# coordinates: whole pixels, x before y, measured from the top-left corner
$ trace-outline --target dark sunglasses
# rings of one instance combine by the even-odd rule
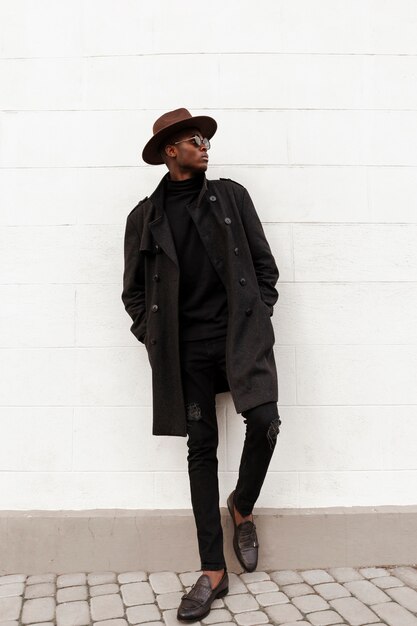
[[[202,143],[206,148],[208,151],[210,148],[210,143],[209,139],[205,137],[203,138],[197,135],[193,135],[195,136],[189,138],[178,141],[173,144],[175,145],[185,141],[194,141],[194,143],[197,147],[201,146]]]

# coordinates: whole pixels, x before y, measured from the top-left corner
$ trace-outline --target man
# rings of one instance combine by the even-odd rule
[[[239,561],[246,571],[256,569],[259,547],[252,511],[264,481],[281,423],[277,408],[278,387],[273,348],[275,337],[270,317],[278,297],[275,287],[279,273],[257,213],[246,188],[230,179],[208,180],[205,175],[208,166],[210,141],[217,128],[216,120],[207,116],[192,116],[187,109],[177,109],[158,117],[153,127],[153,135],[143,149],[142,158],[147,164],[165,164],[168,170],[151,196],[141,201],[127,216],[125,236],[125,261],[122,300],[133,322],[130,330],[146,347],[152,371],[153,408],[153,435],[188,436],[188,468],[192,504],[196,525],[202,573],[189,592],[183,595],[176,617],[185,621],[203,618],[209,613],[212,602],[228,593],[228,575],[223,553],[223,538],[219,505],[217,446],[218,436],[215,397],[217,393],[230,390],[237,413],[243,414],[246,431],[237,484],[226,502],[234,524],[233,545]]]

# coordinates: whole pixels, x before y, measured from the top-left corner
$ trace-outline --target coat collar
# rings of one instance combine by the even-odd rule
[[[168,177],[169,171],[163,177],[154,191],[150,196],[149,199],[154,209],[154,218],[149,223],[149,227],[155,240],[179,269],[179,264],[174,241],[168,219],[164,210],[166,189],[165,182]],[[202,186],[196,201],[187,206],[187,210],[192,211],[192,217],[196,223],[200,214],[207,209],[208,201],[205,195],[208,189],[208,183],[205,173]],[[141,246],[141,250],[149,249],[147,244],[144,240]]]

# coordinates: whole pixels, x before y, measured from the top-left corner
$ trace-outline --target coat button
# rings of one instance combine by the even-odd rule
[[[253,309],[249,308],[247,310],[246,308],[245,314],[248,316],[252,315],[252,310]]]
[[[158,305],[154,304],[151,308],[153,312],[157,312],[159,308]]]
[[[156,253],[160,253],[160,246],[157,244],[155,244],[155,249]]]
[[[155,345],[157,341],[156,339],[152,338],[150,342],[152,345]]]
[[[153,279],[155,282],[159,282],[160,280],[160,278],[158,274],[155,274],[153,277]]]
[[[246,284],[246,280],[245,278],[241,278],[239,281],[242,286],[244,286]]]
[[[218,200],[217,199],[215,195],[211,195],[209,198],[209,200],[214,202],[214,201]]]
[[[228,217],[227,216],[224,220],[225,223],[229,225],[230,223],[231,225],[231,219]]]
[[[237,247],[235,248],[234,249],[234,254],[237,255],[238,255],[239,251],[238,247]]]

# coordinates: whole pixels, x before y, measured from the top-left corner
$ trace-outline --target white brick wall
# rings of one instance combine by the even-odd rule
[[[279,302],[274,315],[282,429],[258,505],[272,507],[314,507],[416,503],[417,471],[417,218],[417,82],[417,5],[414,0],[237,0],[183,5],[165,0],[5,0],[0,3],[0,355],[0,507],[8,509],[190,508],[185,439],[151,436],[151,373],[146,352],[129,331],[130,321],[121,304],[124,220],[138,200],[151,192],[166,170],[145,166],[139,156],[156,117],[165,111],[185,105],[195,114],[209,113],[220,125],[214,140],[208,177],[231,176],[249,187],[280,268]],[[236,413],[229,393],[218,396],[221,505],[235,484],[244,434],[243,420]]]

